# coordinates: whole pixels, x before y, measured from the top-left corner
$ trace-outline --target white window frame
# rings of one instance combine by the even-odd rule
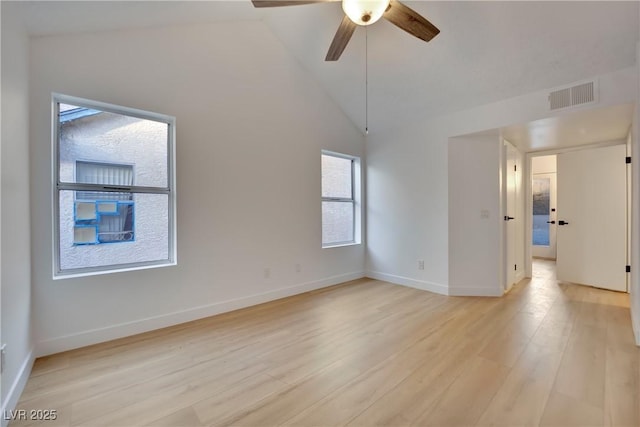
[[[53,233],[53,279],[60,279],[95,275],[160,267],[177,265],[176,197],[175,150],[175,117],[157,113],[80,98],[57,93],[52,93],[52,199],[53,213],[52,217]],[[167,259],[152,261],[105,265],[107,266],[77,268],[62,270],[60,262],[60,191],[82,191],[142,193],[168,195],[168,255]],[[72,183],[60,182],[60,156],[59,137],[60,133],[59,108],[59,103],[66,104],[165,123],[168,125],[167,146],[167,187],[133,186],[113,186],[98,184]]]
[[[356,245],[361,244],[362,238],[361,191],[361,161],[359,157],[327,150],[321,150],[321,156],[324,155],[351,160],[351,189],[352,193],[351,198],[335,197],[327,197],[321,196],[321,202],[336,202],[352,203],[353,207],[353,239],[348,241],[341,242],[327,243],[322,242],[322,248],[331,248]],[[322,170],[321,172],[321,180],[322,178]],[[325,220],[322,217],[321,221]]]

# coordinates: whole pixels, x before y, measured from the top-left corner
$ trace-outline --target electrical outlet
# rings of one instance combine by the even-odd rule
[[[296,273],[300,273],[301,271],[301,264],[297,263],[295,265],[295,269]]]
[[[271,269],[267,267],[267,268],[264,269],[264,277],[265,279],[269,279],[271,276]]]
[[[418,260],[418,269],[420,270],[424,270],[425,266],[424,268],[424,260]]]
[[[0,373],[4,372],[5,367],[6,351],[6,343],[0,347]]]

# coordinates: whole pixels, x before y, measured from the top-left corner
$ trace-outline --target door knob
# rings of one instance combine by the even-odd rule
[[[505,216],[504,215],[504,220],[507,221],[515,219],[513,218],[515,217]]]
[[[548,224],[556,224],[556,221],[547,221]]]
[[[558,225],[568,225],[569,223],[565,221],[561,220],[559,220],[558,223]]]

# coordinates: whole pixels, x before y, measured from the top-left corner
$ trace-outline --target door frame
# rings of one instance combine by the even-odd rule
[[[503,224],[500,228],[501,252],[501,264],[500,275],[503,291],[505,293],[527,276],[526,271],[525,246],[523,228],[525,223],[524,218],[524,206],[523,199],[525,186],[524,182],[527,175],[525,163],[525,153],[521,152],[513,143],[501,137],[500,142],[501,146],[500,153],[500,220]],[[517,168],[514,174],[514,186],[515,184],[514,205],[508,213],[508,176],[511,171],[507,164],[509,160],[508,150],[510,146],[515,154],[515,164]],[[509,224],[502,217],[512,214],[516,220]],[[513,244],[509,245],[509,238],[513,239]],[[514,273],[513,264],[517,265],[517,269]],[[513,250],[511,255],[509,249]]]
[[[588,144],[579,146],[531,152],[525,154],[525,163],[523,169],[523,174],[527,177],[524,181],[525,192],[525,229],[525,272],[527,277],[532,277],[532,236],[533,216],[532,212],[533,208],[532,195],[532,157],[536,157],[548,155],[555,155],[574,151],[618,145],[624,144],[627,148],[627,155],[629,155],[629,146],[626,138],[616,140],[599,142],[592,144]],[[630,218],[632,214],[632,204],[627,199],[627,218]],[[629,242],[632,237],[630,227],[627,227],[627,238]],[[628,266],[630,261],[630,251],[627,251],[627,260]],[[627,274],[627,292],[629,292],[629,277]],[[632,168],[633,162],[627,167]],[[628,169],[627,173],[630,174],[632,170]],[[627,193],[629,199],[629,190]]]

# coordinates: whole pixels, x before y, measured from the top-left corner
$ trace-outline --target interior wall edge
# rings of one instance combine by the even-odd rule
[[[365,271],[357,271],[333,276],[271,291],[240,298],[224,301],[157,316],[150,317],[133,321],[45,340],[38,342],[36,356],[40,357],[138,334],[176,325],[276,300],[331,286],[365,277]]]
[[[632,325],[633,329],[635,333],[635,341],[636,345],[640,347],[640,316],[636,315],[633,310],[632,313],[632,320],[633,318]]]
[[[25,387],[31,373],[35,359],[35,352],[33,347],[23,362],[17,376],[16,377],[8,392],[5,400],[2,405],[1,412],[2,410],[1,425],[3,427],[7,427],[9,420],[6,414],[15,409]]]

